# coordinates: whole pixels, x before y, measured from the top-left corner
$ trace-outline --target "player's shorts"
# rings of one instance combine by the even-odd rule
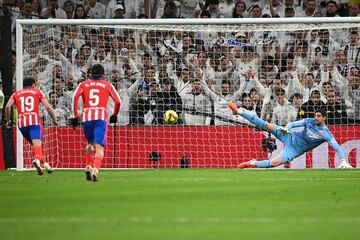
[[[90,143],[98,144],[101,145],[105,146],[106,145],[106,141],[107,125],[106,121],[100,120],[93,120],[95,121],[91,121],[83,122],[82,124],[86,140]]]
[[[24,127],[19,129],[25,139],[32,144],[32,140],[41,140],[42,138],[41,133],[41,129],[40,125],[29,125],[31,126]]]
[[[293,145],[292,138],[292,134],[288,134],[283,132],[279,130],[280,127],[276,125],[275,126],[272,132],[273,135],[282,142],[284,143],[284,148],[279,154],[281,158],[283,163],[286,163],[291,161],[295,158],[303,154],[303,152],[299,152],[299,150],[294,148]]]

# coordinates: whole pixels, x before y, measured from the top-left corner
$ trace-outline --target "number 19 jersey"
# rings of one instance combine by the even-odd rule
[[[79,97],[81,96],[83,101],[83,105],[82,122],[92,121],[97,120],[101,120],[106,121],[107,117],[106,109],[107,107],[109,96],[111,96],[116,104],[120,106],[120,99],[113,85],[108,82],[104,80],[88,80],[81,83],[75,91],[73,99],[73,104],[74,117],[78,117],[78,109],[77,109]],[[120,107],[115,107],[116,110]],[[113,113],[117,115],[117,112]]]
[[[10,98],[15,101],[18,113],[18,124],[19,128],[21,128],[33,125],[41,125],[39,110],[39,105],[42,99],[46,97],[38,88],[29,87],[24,89],[16,91]]]

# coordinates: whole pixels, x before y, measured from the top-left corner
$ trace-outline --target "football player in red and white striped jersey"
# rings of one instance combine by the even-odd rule
[[[112,84],[104,80],[103,81],[104,69],[101,64],[94,64],[91,69],[91,79],[80,83],[74,93],[73,100],[73,106],[74,117],[72,120],[72,124],[74,127],[78,125],[78,102],[80,97],[82,97],[83,104],[82,119],[82,124],[84,131],[85,137],[88,143],[86,150],[86,165],[85,172],[87,181],[88,180],[98,181],[99,177],[98,173],[101,166],[101,162],[104,156],[104,147],[106,144],[107,120],[108,116],[106,111],[109,97],[111,97],[115,103],[114,112],[110,119],[110,123],[117,123],[117,117],[120,107],[120,98]]]
[[[58,125],[54,111],[50,104],[48,103],[47,99],[43,93],[39,89],[35,88],[35,80],[32,78],[25,78],[23,82],[23,89],[19,90],[12,94],[6,106],[5,112],[7,121],[6,126],[7,128],[11,128],[12,124],[10,120],[11,111],[11,107],[16,104],[18,115],[17,121],[19,129],[25,139],[32,145],[32,149],[34,157],[33,164],[36,168],[39,175],[43,175],[45,169],[48,173],[52,173],[53,171],[51,167],[48,163],[44,161],[44,157],[42,152],[41,135],[41,123],[39,111],[39,107],[40,103],[44,105],[47,111],[51,117],[55,126]]]

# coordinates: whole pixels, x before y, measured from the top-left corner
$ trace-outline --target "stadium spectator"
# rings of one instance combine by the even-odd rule
[[[192,89],[184,94],[182,98],[184,109],[184,124],[189,125],[198,125],[202,126],[210,124],[211,118],[204,113],[211,113],[211,103],[209,98],[202,90],[201,82],[199,79],[195,79],[191,84]]]
[[[360,7],[358,3],[349,3],[348,6],[349,12],[349,16],[352,17],[356,17],[360,16]]]
[[[289,123],[295,120],[297,116],[293,113],[297,113],[294,110],[294,106],[286,100],[286,97],[285,90],[281,88],[281,89],[277,90],[275,94],[276,94],[276,105],[273,110],[273,113],[271,123],[273,123],[280,126],[284,126]]]
[[[53,109],[58,123],[58,126],[60,126],[64,127],[69,125],[69,121],[71,114],[70,110],[59,102],[60,97],[58,93],[56,91],[52,91],[48,94],[49,98],[49,102]],[[50,116],[43,111],[43,125],[46,126],[51,126]]]
[[[207,9],[209,12],[211,16],[211,18],[224,18],[224,15],[221,14],[219,7],[219,0],[209,0],[207,1],[208,5],[208,9]]]
[[[261,110],[263,103],[263,97],[261,96],[256,88],[252,88],[249,93],[251,99],[253,104],[253,108],[255,111],[257,116],[260,116],[261,114]]]
[[[219,118],[215,118],[215,125],[231,125],[228,120],[235,120],[235,118],[232,113],[228,111],[228,109],[227,102],[231,101],[233,102],[241,97],[241,91],[239,90],[234,93],[231,93],[232,87],[233,89],[231,82],[227,80],[223,80],[221,84],[221,91],[219,92],[215,92],[209,88],[209,87],[204,80],[202,83],[202,87],[204,91],[205,94],[213,101],[214,107],[214,111],[215,115],[220,117],[220,120]]]
[[[360,64],[360,47],[359,36],[358,31],[354,30],[351,30],[349,36],[349,40],[347,44],[345,45],[343,49],[347,59],[347,62],[351,65],[359,66]]]
[[[210,15],[209,11],[205,10],[206,11],[201,11],[200,16],[198,17],[203,18],[211,18],[211,13]]]
[[[339,16],[338,13],[338,7],[336,2],[332,0],[330,0],[329,2],[328,0],[326,7],[327,5],[326,17],[335,17]]]
[[[349,121],[346,110],[346,106],[339,100],[337,100],[337,98],[336,94],[334,90],[332,90],[327,93],[326,97],[327,101],[325,108],[327,112],[327,122],[329,125],[342,124],[347,124],[350,122]]]
[[[285,11],[284,17],[286,18],[290,18],[295,17],[295,10],[291,7],[287,7],[286,6]]]
[[[246,18],[249,16],[249,12],[248,14],[245,2],[241,1],[238,1],[235,5],[232,12],[232,18]]]
[[[143,14],[143,12],[139,12],[138,7],[139,9],[139,1],[137,0],[109,0],[111,1],[106,1],[108,2],[106,10],[106,18],[109,19],[114,18],[114,11],[116,7],[120,7],[117,5],[122,5],[123,7],[124,14],[124,18],[129,19],[135,19],[138,15]]]
[[[305,10],[303,7],[303,12],[299,14],[301,15],[299,16],[306,17],[313,17],[317,11],[317,5],[315,0],[306,0],[308,1],[303,1],[303,2],[305,5]]]
[[[121,4],[117,4],[119,5],[116,5],[113,11],[114,11],[113,16],[114,19],[124,19],[125,9],[123,5]]]
[[[85,5],[84,6],[87,13],[88,18],[97,19],[101,19],[105,18],[106,12],[106,7],[101,3],[96,0],[87,0]]]
[[[220,14],[221,14],[226,18],[231,18],[232,16],[233,11],[234,11],[236,6],[233,0],[226,0],[224,1],[219,3],[219,10]]]
[[[161,83],[162,83],[162,89],[161,96],[163,99],[164,106],[163,111],[165,112],[168,110],[173,110],[177,112],[178,116],[181,116],[182,111],[182,100],[179,94],[178,95],[178,90],[173,85],[171,79],[167,78],[164,78]],[[182,122],[181,117],[177,123],[178,124],[182,124]]]
[[[278,78],[274,78],[269,88],[267,89],[266,94],[264,97],[263,104],[261,112],[261,115],[260,115],[262,119],[265,119],[270,122],[272,118],[273,110],[276,105],[276,92],[284,87],[282,84],[280,79]]]
[[[260,6],[256,5],[254,6],[252,6],[249,11],[249,14],[251,18],[261,18],[262,14],[262,10]]]
[[[321,95],[319,90],[313,90],[310,95],[310,99],[302,104],[302,105],[299,112],[297,119],[312,118],[314,117],[315,110],[320,108],[325,107],[326,104],[322,101],[321,100]]]
[[[348,113],[349,117],[353,118],[358,123],[360,123],[360,76],[357,74],[351,74],[348,78],[347,91],[345,97],[351,102],[352,106],[352,108],[348,110]]]
[[[63,6],[63,10],[65,11],[67,18],[68,19],[72,19],[74,15],[74,5],[71,0],[67,0],[64,4]]]
[[[262,14],[267,14],[271,16],[272,17],[284,17],[285,9],[285,8],[280,0],[269,0],[265,6],[263,7]]]
[[[321,85],[320,87],[315,81],[314,75],[310,72],[305,75],[304,85],[301,84],[296,74],[292,75],[292,77],[289,82],[289,83],[286,88],[288,97],[292,96],[295,93],[300,93],[303,97],[303,101],[308,101],[310,96],[310,93],[315,90],[321,91],[320,90]]]
[[[34,15],[41,15],[42,6],[41,5],[39,0],[32,0],[32,3],[33,11],[32,11]]]
[[[46,18],[55,18],[66,19],[67,17],[66,12],[62,9],[60,7],[58,2],[60,1],[58,0],[48,0],[47,8],[43,8],[41,12],[41,15]]]
[[[175,2],[173,1],[167,1],[164,7],[163,13],[161,17],[162,18],[178,18],[178,7],[177,7]]]
[[[329,30],[327,29],[320,29],[319,32],[319,38],[312,51],[315,55],[315,56],[319,56],[321,57],[323,61],[329,59],[334,59],[335,55],[335,53],[339,50],[340,46],[340,44],[335,41],[331,36],[330,38]]]
[[[87,18],[87,13],[85,7],[82,5],[77,5],[74,11],[74,15],[73,18],[76,19],[87,19],[88,17]]]
[[[34,13],[34,9],[33,2],[32,0],[26,0],[23,5],[21,9],[21,13],[19,14],[17,18],[20,19],[36,19],[39,17],[33,15],[38,13]]]
[[[299,114],[300,109],[302,104],[303,104],[303,98],[302,94],[298,93],[294,93],[290,98],[289,100],[294,108],[292,110],[289,114],[290,114],[296,117],[294,118],[297,119],[297,117]],[[304,113],[300,114],[303,115],[303,114]]]
[[[163,125],[164,123],[163,118],[164,120],[164,99],[160,90],[160,86],[159,85],[156,81],[153,81],[149,83],[150,89],[150,93],[146,103],[145,104],[145,124],[148,125]]]

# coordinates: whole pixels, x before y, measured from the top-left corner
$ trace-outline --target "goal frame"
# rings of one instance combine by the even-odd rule
[[[300,17],[298,18],[243,18],[234,19],[230,18],[216,19],[16,19],[16,70],[16,90],[22,89],[23,81],[23,63],[21,59],[23,59],[23,26],[30,25],[98,25],[96,26],[105,25],[185,25],[237,25],[239,26],[249,24],[259,25],[264,24],[273,24],[277,25],[292,24],[312,24],[351,23],[360,24],[360,17],[339,17],[325,18],[327,17],[311,18]],[[16,171],[24,171],[23,146],[23,138],[17,126],[16,143]]]

